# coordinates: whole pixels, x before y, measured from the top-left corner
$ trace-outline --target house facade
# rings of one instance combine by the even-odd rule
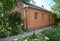
[[[18,4],[17,2],[18,6],[14,7],[13,11],[14,9],[14,12],[17,12],[21,14],[21,18],[24,23],[23,25],[25,26],[23,27],[25,30],[28,29],[33,29],[31,28],[35,29],[33,28],[39,28],[52,25],[55,24],[55,18],[52,13],[52,12],[49,11],[42,7],[39,7],[35,5],[26,3],[18,2]]]
[[[37,28],[43,26],[47,26],[55,24],[55,18],[52,13],[52,12],[49,11],[43,8],[30,4],[25,4],[27,5],[24,9],[24,10],[26,17],[26,27],[29,28]]]

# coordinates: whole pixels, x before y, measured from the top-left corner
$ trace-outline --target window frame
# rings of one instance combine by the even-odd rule
[[[44,13],[42,13],[42,21],[44,21]]]
[[[37,21],[38,21],[38,12],[35,12],[34,16],[34,20]]]
[[[49,22],[51,19],[50,15],[51,16],[50,14],[49,16],[49,20],[48,18]]]

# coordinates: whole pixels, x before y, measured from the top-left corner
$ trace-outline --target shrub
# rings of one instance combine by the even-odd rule
[[[60,22],[56,28],[54,28],[50,29],[43,32],[42,33],[46,36],[50,38],[49,41],[60,41]]]
[[[10,31],[11,34],[9,35],[16,35],[21,33],[21,22],[22,24],[21,20],[21,16],[20,15],[16,13],[11,13],[13,14],[9,14],[7,18],[9,19],[7,19],[8,23],[7,21],[8,24],[6,25],[8,30],[6,31]]]
[[[7,37],[6,33],[5,32],[5,28],[0,28],[0,38],[4,38]]]
[[[12,14],[8,14],[5,20],[6,26],[4,27],[0,27],[0,38],[3,38],[11,36],[20,34],[21,32],[21,25],[22,21],[21,23],[21,18],[19,14],[15,13],[10,13]]]

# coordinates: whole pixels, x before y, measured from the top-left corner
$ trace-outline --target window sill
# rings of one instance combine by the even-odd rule
[[[39,20],[34,20],[37,21]]]

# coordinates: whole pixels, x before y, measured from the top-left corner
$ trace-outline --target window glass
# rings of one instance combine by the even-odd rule
[[[38,20],[38,14],[39,13],[35,12],[35,20]]]
[[[42,21],[44,21],[44,14],[42,14]]]
[[[49,16],[49,22],[50,20],[50,14]]]

